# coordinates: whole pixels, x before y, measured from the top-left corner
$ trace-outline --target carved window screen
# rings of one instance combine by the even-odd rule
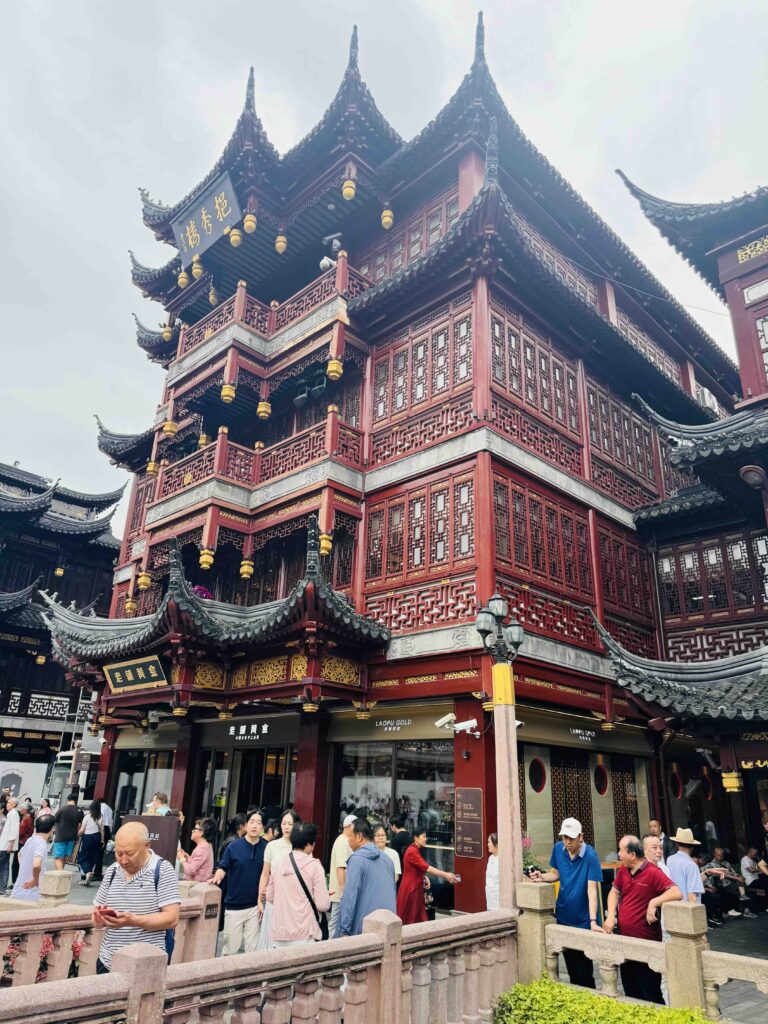
[[[592,817],[591,781],[587,755],[577,751],[556,750],[552,749],[551,757],[552,816],[555,836],[559,833],[563,820],[568,817],[574,817],[581,822],[584,832],[584,839],[592,845],[594,841]]]

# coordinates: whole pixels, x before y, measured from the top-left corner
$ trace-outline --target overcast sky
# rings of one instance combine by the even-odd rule
[[[141,223],[138,186],[167,203],[178,201],[217,161],[241,109],[249,65],[255,65],[257,109],[272,142],[283,153],[313,127],[330,101],[343,73],[353,21],[360,26],[360,69],[384,115],[406,139],[418,132],[446,102],[471,64],[477,4],[453,0],[280,0],[180,0],[113,2],[90,0],[21,0],[4,5],[0,73],[0,205],[3,225],[0,288],[3,357],[0,381],[0,458],[87,491],[109,491],[127,478],[96,450],[95,412],[115,431],[134,432],[148,427],[160,396],[162,372],[136,347],[132,311],[149,326],[157,325],[163,313],[131,285],[127,249],[152,266],[173,255]],[[767,6],[764,0],[485,0],[486,52],[492,73],[511,113],[536,145],[718,341],[732,352],[730,322],[717,298],[651,228],[613,171],[619,166],[643,188],[676,201],[718,201],[766,183]],[[122,530],[122,508],[114,526]]]

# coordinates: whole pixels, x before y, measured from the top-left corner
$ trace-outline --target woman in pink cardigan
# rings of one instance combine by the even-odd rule
[[[191,834],[191,838],[196,847],[191,854],[187,854],[179,848],[178,857],[183,865],[184,877],[185,881],[204,882],[212,876],[214,859],[212,841],[216,838],[217,830],[215,822],[209,819],[202,819],[196,821]]]
[[[312,856],[319,829],[314,824],[304,823],[293,827],[290,838],[292,849],[290,855],[279,860],[270,873],[266,896],[267,902],[273,905],[271,920],[271,948],[278,948],[309,943],[320,940],[322,936],[315,910],[321,915],[330,909],[330,900],[322,864]],[[313,908],[297,876],[298,871],[314,904]]]

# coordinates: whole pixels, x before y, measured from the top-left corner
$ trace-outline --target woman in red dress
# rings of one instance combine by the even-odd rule
[[[455,875],[437,868],[428,864],[421,852],[427,844],[427,833],[424,827],[415,827],[413,835],[413,842],[405,851],[403,863],[403,871],[398,892],[396,905],[397,913],[404,925],[428,921],[424,893],[425,884],[429,886],[428,874],[443,878],[453,885],[458,881]]]

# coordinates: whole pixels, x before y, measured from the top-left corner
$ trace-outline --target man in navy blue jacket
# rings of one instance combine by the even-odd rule
[[[225,898],[224,939],[222,955],[238,954],[243,940],[246,952],[255,952],[259,935],[260,923],[258,904],[259,887],[264,861],[264,853],[268,844],[264,838],[263,818],[260,812],[254,811],[247,821],[245,835],[228,844],[213,876],[209,881],[214,884],[219,884],[227,877],[227,889]]]
[[[352,833],[348,840],[353,852],[347,862],[345,886],[340,905],[339,922],[336,937],[362,934],[364,917],[377,910],[384,909],[396,912],[395,874],[392,861],[386,854],[382,855],[373,842],[373,828],[365,818],[357,818],[352,827]]]

